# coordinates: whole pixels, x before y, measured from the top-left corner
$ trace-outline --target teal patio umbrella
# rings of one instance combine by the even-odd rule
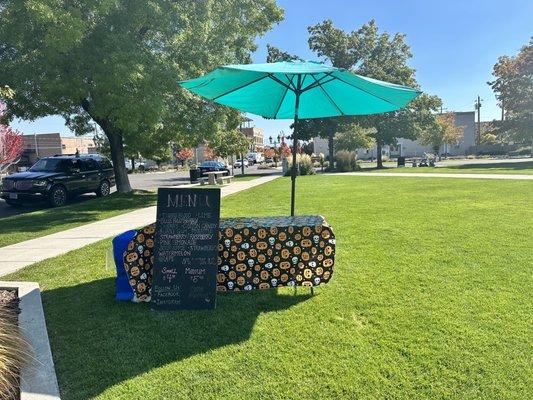
[[[291,216],[294,216],[296,170],[296,157],[298,138],[298,120],[342,116],[367,115],[394,111],[403,108],[421,92],[409,87],[389,83],[357,75],[345,70],[310,61],[289,61],[283,62],[257,64],[229,65],[218,68],[204,76],[180,82],[181,86],[196,94],[220,104],[271,119],[294,119],[294,126],[292,150],[293,159],[291,173]]]

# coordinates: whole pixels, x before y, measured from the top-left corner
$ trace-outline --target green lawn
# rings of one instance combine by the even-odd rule
[[[0,219],[0,247],[46,235],[117,215],[146,206],[155,205],[157,194],[149,192],[137,192],[129,195],[114,193],[105,198],[96,198],[79,203],[59,208],[44,208],[40,210]]]
[[[331,283],[317,289],[314,296],[301,287],[296,296],[289,290],[219,295],[215,312],[152,313],[146,304],[115,303],[113,271],[105,269],[105,250],[111,245],[109,240],[34,265],[12,275],[8,279],[39,281],[42,287],[45,312],[63,399],[358,399],[530,399],[533,392],[533,206],[533,184],[525,181],[504,181],[370,177],[322,175],[298,178],[297,213],[325,215],[337,234],[337,262]],[[289,209],[290,179],[283,178],[221,200],[223,216],[254,215],[285,215]]]
[[[410,164],[405,168],[396,168],[389,165],[386,169],[363,168],[363,171],[384,172],[388,172],[395,173],[399,172],[416,173],[441,173],[482,174],[520,174],[533,175],[533,161],[529,161],[525,162],[486,163],[470,164],[456,166],[439,167],[433,168],[429,167],[415,168],[411,168]]]

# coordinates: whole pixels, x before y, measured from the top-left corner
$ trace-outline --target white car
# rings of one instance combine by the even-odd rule
[[[241,160],[237,160],[234,164],[234,168],[241,168],[242,164],[243,163],[244,163],[244,167],[248,167],[249,165],[249,164],[248,160],[244,159],[245,160],[239,159]]]

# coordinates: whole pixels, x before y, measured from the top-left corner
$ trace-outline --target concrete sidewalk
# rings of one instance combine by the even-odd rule
[[[388,173],[372,172],[347,172],[343,173],[333,173],[330,175],[342,175],[363,176],[386,177],[400,177],[445,178],[474,179],[491,179],[514,180],[533,180],[533,175],[517,174],[490,174],[468,173],[402,173],[392,172]]]
[[[99,221],[63,231],[0,248],[1,259],[0,264],[0,276],[8,274],[39,261],[60,255],[110,237],[115,236],[125,231],[150,224],[156,220],[156,206],[151,206]],[[262,184],[273,180],[281,176],[276,174],[258,178],[248,181],[236,181],[226,186],[221,187],[221,196],[224,197]],[[179,186],[185,187],[190,185]]]

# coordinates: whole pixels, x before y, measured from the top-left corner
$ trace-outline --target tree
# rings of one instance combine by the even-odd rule
[[[436,116],[436,124],[434,128],[422,130],[420,136],[422,144],[427,145],[431,145],[435,155],[438,156],[440,147],[446,144],[456,144],[464,134],[465,126],[460,126],[456,125],[455,116],[452,112],[445,114],[440,114]]]
[[[32,119],[49,115],[62,115],[69,127],[79,134],[94,131],[89,122],[96,121],[109,141],[118,191],[128,193],[131,189],[124,165],[124,145],[145,141],[147,135],[161,138],[161,142],[187,142],[192,146],[212,137],[222,130],[236,128],[220,121],[232,121],[238,112],[197,98],[177,85],[179,80],[197,76],[223,64],[250,62],[250,53],[256,49],[255,38],[263,34],[282,19],[282,11],[273,0],[239,0],[172,1],[160,0],[134,1],[127,0],[57,1],[35,0],[31,2],[16,1],[2,2],[0,8],[0,81],[11,86],[15,91],[13,98],[7,101],[9,116]]]
[[[355,152],[361,148],[369,148],[373,146],[373,141],[369,134],[371,134],[369,130],[365,129],[358,125],[353,123],[351,124],[347,124],[344,126],[342,131],[336,133],[334,139],[334,147],[335,151],[346,150],[344,151]]]
[[[504,56],[500,57],[493,70],[493,75],[497,78],[493,81],[488,83],[492,88],[503,109],[504,121],[494,122],[498,134],[506,137],[514,142],[531,144],[531,151],[533,156],[533,36],[528,45],[523,46],[519,53],[513,57]]]
[[[23,151],[23,139],[21,134],[7,125],[0,124],[0,170],[8,166],[12,163],[18,160]],[[5,105],[0,102],[0,121],[5,113]]]
[[[210,147],[215,151],[218,156],[225,158],[236,155],[242,156],[243,153],[247,152],[250,147],[250,141],[239,129],[234,129],[223,132],[219,135],[210,143]]]
[[[192,149],[188,148],[182,148],[176,153],[176,157],[179,159],[183,166],[186,162],[187,162],[193,159],[194,155],[194,153]]]
[[[418,87],[414,75],[414,71],[407,63],[412,55],[409,47],[405,41],[405,35],[398,33],[392,36],[387,33],[380,33],[375,21],[371,21],[360,28],[348,33],[336,28],[329,19],[314,26],[308,28],[310,34],[309,47],[325,60],[331,62],[333,66],[350,70],[355,73],[393,83],[414,87]],[[378,167],[382,168],[382,147],[387,144],[391,145],[395,144],[398,137],[414,139],[421,131],[429,128],[435,124],[435,118],[433,114],[440,102],[436,96],[420,96],[412,102],[404,109],[393,112],[361,117],[352,117],[338,120],[338,124],[347,123],[357,123],[366,128],[373,128],[371,135],[375,140],[377,147],[377,157]],[[332,133],[336,129],[329,127],[330,143]]]
[[[0,99],[5,99],[12,98],[14,94],[14,91],[8,86],[0,86]]]
[[[297,56],[293,55],[278,48],[269,44],[267,44],[267,60],[266,58],[267,63],[270,63],[282,61],[288,61],[299,60],[301,59]]]

